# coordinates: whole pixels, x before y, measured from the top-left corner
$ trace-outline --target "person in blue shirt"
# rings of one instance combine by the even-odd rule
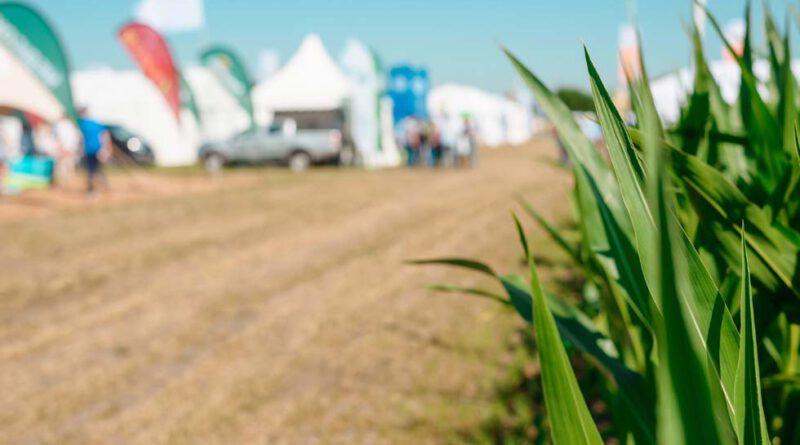
[[[111,146],[110,136],[106,127],[97,121],[88,117],[86,108],[79,109],[79,116],[78,124],[83,140],[83,152],[85,165],[87,172],[87,193],[93,196],[96,186],[96,182],[100,177],[105,184],[106,181],[102,171],[102,161]]]

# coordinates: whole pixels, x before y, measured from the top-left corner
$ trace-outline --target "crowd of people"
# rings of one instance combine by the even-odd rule
[[[442,167],[475,167],[477,163],[477,132],[474,124],[469,116],[464,116],[460,118],[445,118],[440,121],[431,119],[425,120],[415,116],[410,116],[400,122],[398,134],[400,145],[404,148],[406,156],[406,165],[411,168],[425,166],[433,168]]]

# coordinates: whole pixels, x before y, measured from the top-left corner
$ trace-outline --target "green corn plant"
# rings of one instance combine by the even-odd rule
[[[417,264],[441,264],[469,269],[496,279],[503,292],[438,285],[434,289],[489,298],[512,308],[534,327],[550,437],[555,444],[603,443],[604,438],[596,426],[571,364],[570,353],[581,355],[605,376],[598,393],[609,409],[614,427],[606,435],[627,443],[724,444],[800,444],[800,371],[797,364],[800,347],[800,132],[798,128],[798,91],[792,68],[789,24],[782,35],[766,7],[765,30],[771,77],[764,82],[755,76],[748,4],[745,51],[735,58],[741,72],[741,91],[737,104],[725,103],[707,62],[698,31],[691,32],[695,70],[694,87],[676,124],[667,128],[658,118],[642,56],[641,77],[628,85],[637,125],[627,126],[586,51],[586,63],[599,123],[603,129],[609,156],[603,157],[581,132],[566,105],[510,52],[505,53],[551,119],[571,159],[579,243],[573,243],[522,198],[522,209],[546,230],[581,271],[590,289],[600,290],[596,308],[545,292],[520,222],[514,218],[529,269],[528,278],[515,274],[500,274],[479,261],[453,258],[421,261]],[[717,21],[709,14],[711,25],[725,41]]]

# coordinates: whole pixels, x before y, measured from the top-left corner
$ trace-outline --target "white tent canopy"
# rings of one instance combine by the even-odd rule
[[[530,118],[530,113],[526,111],[525,107],[516,102],[502,96],[490,93],[474,87],[454,84],[446,84],[432,89],[428,97],[428,109],[433,118],[446,128],[454,127],[461,120],[463,115],[469,115],[476,129],[480,143],[490,146],[497,146],[505,144],[520,144],[528,140],[532,137]]]
[[[0,46],[0,105],[33,113],[51,122],[60,119],[64,114],[64,109],[52,94],[35,76],[2,46]]]
[[[264,121],[264,113],[268,111],[309,111],[332,110],[343,107],[350,96],[352,89],[349,79],[345,76],[326,50],[319,36],[314,33],[306,36],[296,53],[283,67],[272,76],[257,85],[253,91],[253,99],[259,121]]]
[[[140,137],[152,147],[158,164],[167,166],[186,165],[195,162],[199,138],[198,124],[188,110],[183,109],[180,126],[163,97],[152,83],[137,71],[115,71],[108,68],[74,72],[71,78],[76,103],[87,107],[90,116],[105,124],[122,126]]]
[[[651,81],[651,88],[657,110],[664,121],[668,123],[675,123],[680,117],[680,112],[693,88],[694,68],[684,68],[674,72],[657,78]],[[741,79],[741,74],[738,64],[733,61],[722,60],[709,63],[709,68],[715,80],[718,84],[724,100],[729,103],[734,103],[738,98]],[[764,60],[759,60],[754,63],[753,70],[757,78],[763,83],[770,78],[770,70],[769,63]],[[800,72],[800,65],[796,60],[792,65],[796,78]],[[769,92],[762,87],[761,93],[766,96]]]
[[[249,117],[236,101],[222,86],[210,70],[203,67],[190,67],[183,72],[193,92],[202,120],[199,124],[187,109],[182,110],[180,126],[176,121],[164,99],[150,81],[137,71],[118,71],[107,69],[80,71],[73,74],[72,81],[77,103],[87,107],[90,115],[104,123],[119,125],[142,137],[154,150],[159,165],[186,165],[195,162],[197,151],[201,142],[226,139],[249,128]]]
[[[247,113],[236,100],[223,86],[215,75],[208,68],[195,66],[184,69],[184,75],[194,95],[201,118],[201,141],[213,141],[224,140],[248,129],[250,125],[250,119]]]

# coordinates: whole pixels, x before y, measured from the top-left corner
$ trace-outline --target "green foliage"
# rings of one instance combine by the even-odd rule
[[[608,148],[608,160],[581,134],[562,95],[553,93],[511,53],[506,54],[552,120],[571,159],[580,242],[571,241],[524,200],[523,208],[553,239],[585,277],[587,287],[598,292],[593,305],[548,294],[540,281],[520,223],[514,218],[530,271],[530,282],[517,275],[500,275],[483,263],[462,259],[426,261],[478,271],[496,279],[502,292],[439,286],[443,290],[470,294],[498,301],[517,311],[535,333],[541,376],[540,383],[552,441],[557,444],[597,443],[613,437],[619,442],[642,444],[800,444],[800,263],[800,132],[798,128],[798,89],[791,69],[789,29],[782,34],[768,12],[764,30],[772,77],[763,85],[754,74],[748,6],[746,52],[736,60],[741,69],[741,93],[737,105],[726,104],[710,72],[697,30],[691,35],[696,69],[694,88],[678,123],[668,129],[658,118],[644,67],[629,89],[638,127],[626,127],[587,51],[586,58],[594,105]],[[603,377],[587,387],[568,352],[572,348]],[[597,414],[585,402],[599,397],[609,409],[612,428],[596,428]],[[716,20],[710,16],[712,27],[722,34]]]
[[[582,90],[574,88],[562,88],[556,91],[557,96],[572,112],[594,112],[595,110],[592,96]]]

